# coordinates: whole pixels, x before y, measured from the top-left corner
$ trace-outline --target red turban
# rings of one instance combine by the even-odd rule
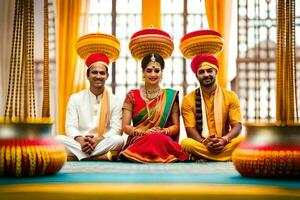
[[[196,74],[198,69],[199,68],[205,66],[209,66],[217,70],[217,72],[219,67],[217,58],[214,55],[210,54],[199,54],[193,58],[191,64],[192,71]]]
[[[92,66],[91,65],[96,63],[100,63],[106,66],[106,68],[109,64],[109,60],[108,58],[105,54],[99,53],[96,53],[92,54],[87,58],[85,63],[88,68]]]

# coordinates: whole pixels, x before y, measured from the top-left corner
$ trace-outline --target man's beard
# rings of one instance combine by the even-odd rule
[[[213,77],[207,77],[201,80],[199,80],[201,86],[206,87],[210,87],[214,85],[216,81],[217,80]],[[208,79],[211,80],[209,83],[206,83],[207,78]]]

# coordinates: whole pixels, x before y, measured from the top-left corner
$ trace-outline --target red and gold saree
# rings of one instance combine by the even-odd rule
[[[120,159],[127,159],[131,161],[146,163],[166,163],[170,162],[183,161],[188,158],[188,154],[183,152],[178,142],[179,133],[173,137],[160,133],[154,133],[156,132],[140,136],[129,136],[124,149],[120,155]],[[174,104],[178,102],[178,91],[170,89],[163,89],[159,97],[148,102],[148,109],[146,101],[142,97],[139,90],[136,89],[129,92],[126,97],[123,108],[124,109],[129,106],[132,112],[132,121],[135,128],[145,131],[153,127],[158,127],[165,128],[171,126],[171,115]]]

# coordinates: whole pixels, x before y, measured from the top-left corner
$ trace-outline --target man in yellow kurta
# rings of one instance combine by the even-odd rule
[[[199,54],[192,59],[191,67],[197,78],[200,84],[200,87],[185,96],[182,101],[182,114],[188,138],[184,139],[181,143],[183,150],[191,154],[192,157],[201,158],[217,161],[226,161],[231,160],[231,155],[236,146],[242,141],[242,137],[239,135],[241,131],[241,115],[239,99],[233,91],[229,91],[217,85],[216,80],[216,76],[219,67],[217,58],[210,54]]]

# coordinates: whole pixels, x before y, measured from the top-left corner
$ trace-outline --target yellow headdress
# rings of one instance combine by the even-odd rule
[[[100,53],[105,55],[109,58],[110,62],[114,62],[119,56],[120,50],[120,43],[118,39],[115,36],[107,34],[99,33],[91,33],[93,34],[88,34],[83,36],[78,39],[76,47],[78,55],[83,59],[85,60],[91,55],[96,53]]]
[[[216,56],[218,55],[221,50],[222,50],[224,41],[222,37],[218,32],[211,30],[199,30],[197,31],[191,32],[185,35],[181,40],[180,45],[180,49],[185,58],[190,59],[194,57],[199,54],[212,54]]]
[[[159,54],[161,56],[165,59],[171,56],[174,48],[174,45],[172,39],[168,33],[159,29],[153,28],[146,28],[133,34],[130,41],[129,46],[130,51],[133,57],[139,60],[143,59],[144,56],[148,54],[155,53]]]

